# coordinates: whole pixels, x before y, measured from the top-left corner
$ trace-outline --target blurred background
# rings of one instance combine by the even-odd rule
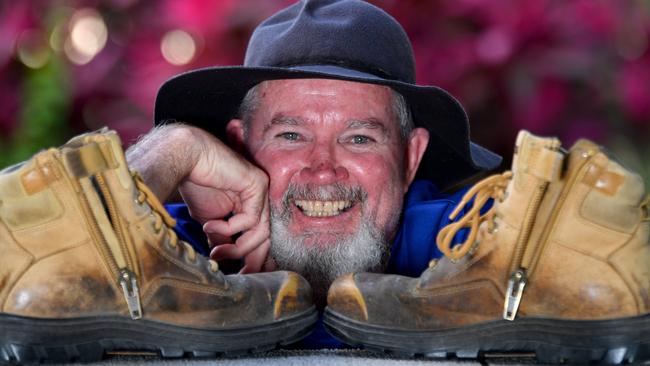
[[[469,113],[474,140],[502,154],[508,165],[517,131],[524,128],[538,134],[559,136],[567,147],[580,137],[587,137],[609,148],[626,164],[644,175],[647,186],[650,178],[650,0],[624,1],[594,0],[557,1],[547,0],[506,1],[459,0],[437,1],[407,0],[372,0],[401,22],[412,41],[417,61],[418,83],[440,85],[458,98]],[[187,70],[206,66],[242,64],[248,36],[260,21],[293,1],[283,0],[42,0],[20,1],[0,0],[0,167],[26,159],[41,148],[59,145],[75,134],[105,126],[118,130],[127,146],[151,128],[153,106],[157,89],[167,78]]]

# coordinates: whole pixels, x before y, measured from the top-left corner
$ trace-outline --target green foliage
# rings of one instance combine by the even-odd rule
[[[18,115],[18,124],[13,136],[9,136],[8,143],[0,143],[0,167],[7,166],[27,159],[41,149],[62,144],[70,134],[70,127],[68,123],[71,99],[70,86],[66,64],[53,54],[47,64],[38,69],[28,69],[24,74],[21,97],[22,101]]]

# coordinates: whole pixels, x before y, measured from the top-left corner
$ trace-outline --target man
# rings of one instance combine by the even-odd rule
[[[119,150],[117,136],[83,136],[33,158],[52,164],[16,166],[3,170],[5,195],[30,197],[10,201],[16,209],[5,211],[14,232],[21,231],[26,217],[52,229],[52,219],[69,218],[82,240],[52,240],[86,252],[64,258],[77,260],[76,267],[59,258],[54,276],[29,275],[17,292],[5,321],[13,333],[3,359],[38,361],[45,349],[53,349],[51,357],[77,357],[76,345],[87,338],[61,344],[58,336],[69,315],[93,313],[94,305],[111,306],[103,315],[128,307],[132,319],[117,318],[107,324],[127,324],[144,316],[155,326],[124,341],[128,348],[141,344],[170,355],[205,354],[197,344],[216,333],[219,337],[208,353],[260,349],[298,340],[315,318],[308,284],[294,273],[282,272],[224,278],[217,264],[198,257],[169,230],[161,230],[172,222],[153,195],[166,200],[176,188],[213,245],[212,258],[244,258],[243,273],[289,268],[311,280],[319,306],[331,281],[342,273],[386,270],[423,276],[416,278],[364,273],[340,277],[330,288],[325,322],[333,334],[347,342],[416,355],[479,357],[487,351],[535,351],[539,362],[633,362],[647,358],[650,300],[648,197],[639,176],[616,163],[591,141],[579,141],[566,154],[557,140],[520,133],[512,171],[477,182],[466,198],[476,194],[477,203],[460,222],[442,229],[438,245],[446,256],[421,272],[436,251],[430,239],[445,223],[458,196],[440,200],[439,189],[498,165],[499,157],[469,142],[467,121],[461,106],[440,88],[415,86],[412,50],[402,28],[383,11],[358,0],[305,1],[279,12],[260,25],[253,35],[244,66],[198,70],[174,78],[161,87],[156,104],[156,122],[159,126],[129,151],[129,165],[143,175],[155,194],[110,151]],[[61,215],[61,205],[51,195],[33,195],[49,188],[50,180],[67,189],[70,202],[91,196],[93,206],[83,199],[84,215]],[[46,343],[28,333],[44,327],[37,317],[16,317],[40,305],[37,315],[64,308],[64,317],[48,324]],[[11,266],[29,268],[34,259],[4,230]],[[96,289],[107,283],[105,275],[79,276],[100,269],[106,260],[125,297],[116,307],[115,282],[98,295]],[[95,342],[83,358],[102,357],[104,329],[89,323]],[[132,263],[131,231],[148,257],[143,266]],[[29,238],[33,251],[42,249],[43,225],[32,225]],[[141,309],[138,278],[154,288]],[[182,266],[192,280],[175,280],[172,274]],[[116,211],[112,192],[117,192],[126,210]],[[497,198],[492,210],[478,212],[490,198]],[[95,223],[92,238],[86,239],[85,222]],[[454,240],[463,226],[471,229],[466,239]],[[176,228],[182,237],[202,246],[181,227]],[[457,216],[467,201],[464,197],[451,216]],[[76,179],[59,179],[59,169]],[[80,292],[94,296],[58,296]],[[36,263],[30,272],[46,267]],[[25,349],[23,338],[33,339]],[[193,125],[173,124],[176,119]]]
[[[131,167],[139,171],[158,196],[165,201],[177,187],[193,218],[201,224],[213,248],[210,256],[217,260],[244,257],[243,273],[279,268],[297,271],[310,280],[321,306],[330,282],[346,272],[385,270],[391,245],[397,234],[404,196],[415,177],[425,178],[442,188],[464,178],[495,167],[501,159],[469,141],[467,119],[459,103],[440,88],[414,85],[414,61],[410,43],[400,25],[383,11],[363,1],[303,1],[283,10],[259,25],[250,41],[244,66],[208,68],[181,75],[163,85],[156,101],[156,128],[126,153]],[[391,263],[400,260],[393,251]],[[193,125],[173,124],[180,120]]]

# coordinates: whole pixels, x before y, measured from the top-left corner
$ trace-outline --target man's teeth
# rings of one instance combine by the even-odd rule
[[[349,208],[353,203],[350,201],[318,201],[296,200],[294,204],[301,209],[305,215],[310,216],[317,216],[321,217],[334,216],[340,214],[342,210]]]

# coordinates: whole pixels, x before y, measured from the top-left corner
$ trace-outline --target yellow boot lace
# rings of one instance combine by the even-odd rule
[[[131,173],[138,191],[138,197],[136,198],[139,204],[147,203],[151,208],[155,219],[154,226],[154,230],[159,233],[163,228],[163,224],[165,225],[166,233],[169,239],[169,245],[174,248],[176,248],[179,240],[176,234],[172,228],[176,226],[176,221],[171,217],[155,195],[145,183],[143,179],[137,171],[132,171]],[[197,256],[193,247],[186,242],[182,242],[188,258],[191,262],[195,262]],[[208,260],[210,270],[213,272],[218,272],[218,265],[216,261]]]
[[[495,228],[494,218],[496,213],[494,204],[487,212],[481,215],[480,211],[489,199],[496,199],[502,201],[505,197],[505,191],[508,184],[512,177],[512,172],[506,170],[506,172],[488,177],[475,184],[471,189],[467,191],[461,200],[450,215],[449,219],[454,220],[459,213],[473,197],[474,199],[473,205],[469,210],[461,219],[446,226],[439,232],[436,239],[438,247],[443,254],[453,260],[457,260],[464,256],[472,250],[478,234],[480,225],[484,222],[488,222],[488,231],[493,232]],[[471,229],[466,240],[459,244],[452,246],[452,241],[458,231],[465,228]]]

